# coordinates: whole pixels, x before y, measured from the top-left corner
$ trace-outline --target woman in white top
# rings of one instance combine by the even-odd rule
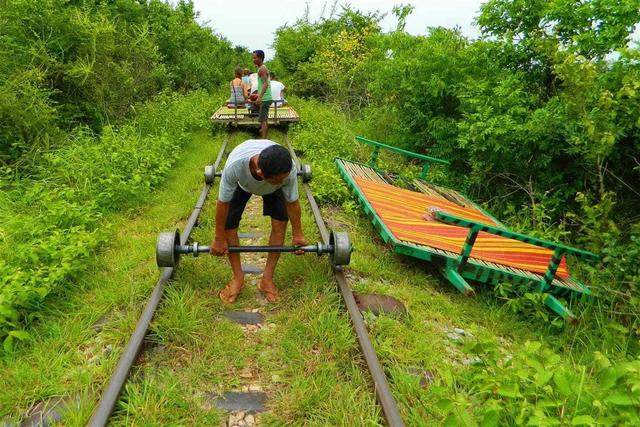
[[[284,99],[284,93],[286,89],[283,83],[277,81],[274,72],[270,71],[270,85],[272,97],[274,101],[275,105],[279,107],[284,105],[286,102]]]

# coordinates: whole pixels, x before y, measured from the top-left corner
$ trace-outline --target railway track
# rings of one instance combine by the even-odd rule
[[[162,268],[157,284],[152,292],[122,355],[87,425],[93,427],[101,427],[107,425],[123,388],[144,344],[144,340],[155,312],[162,298],[166,284],[171,280],[177,266]],[[373,347],[361,314],[341,265],[333,265],[333,272],[357,337],[361,351],[371,376],[377,399],[387,424],[393,427],[404,425],[384,372]],[[202,211],[213,183],[205,182],[195,206],[179,238],[180,245],[186,245]],[[303,181],[302,185],[324,245],[331,245],[331,236],[308,183]],[[230,133],[227,133],[213,166],[215,170],[220,170],[220,166],[228,145]],[[285,130],[284,141],[299,169],[301,165],[288,139]]]

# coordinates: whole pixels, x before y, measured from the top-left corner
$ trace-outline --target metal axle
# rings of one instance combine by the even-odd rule
[[[332,232],[328,244],[318,243],[316,245],[294,246],[234,246],[228,247],[228,252],[232,253],[251,252],[294,252],[301,251],[304,253],[328,254],[332,265],[349,265],[351,253],[353,249],[348,236],[347,232]],[[186,245],[185,242],[180,240],[180,236],[178,230],[174,232],[163,232],[159,234],[156,246],[156,259],[158,267],[175,267],[178,263],[181,255],[186,254],[192,254],[197,257],[200,253],[208,253],[210,250],[210,246],[200,245],[196,242],[191,245]]]
[[[213,184],[216,177],[221,177],[223,173],[219,171],[212,165],[206,165],[204,171],[205,183],[209,184]],[[302,177],[303,182],[309,182],[312,178],[312,173],[311,166],[307,164],[302,164],[297,172],[297,176]]]
[[[298,246],[228,246],[228,253],[262,252],[260,253],[270,252],[287,253],[301,251],[308,253],[317,253],[318,255],[330,253],[334,252],[334,246],[318,243],[314,245]],[[193,253],[196,257],[201,253],[210,253],[210,245],[200,245],[195,241],[192,245],[175,245],[175,252],[181,254],[189,254]]]
[[[298,176],[305,176],[305,171],[300,170],[302,171],[297,171],[296,174]],[[213,176],[218,177],[222,177],[222,172],[218,172],[216,171],[213,175]],[[305,166],[307,165],[302,165]]]

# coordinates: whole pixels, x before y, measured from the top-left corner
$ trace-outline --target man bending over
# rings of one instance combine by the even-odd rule
[[[211,254],[221,256],[226,254],[229,246],[239,246],[238,229],[242,214],[251,195],[260,195],[263,199],[263,216],[271,216],[271,233],[268,245],[283,245],[289,218],[292,224],[293,246],[307,245],[301,223],[301,209],[298,198],[297,172],[289,151],[273,141],[262,139],[250,139],[237,146],[229,155],[222,173],[216,210],[214,242],[211,246]],[[219,294],[222,301],[229,304],[235,302],[244,284],[244,280],[239,253],[228,253],[228,257],[233,271],[233,278]],[[258,287],[270,303],[278,299],[278,290],[273,282],[273,277],[280,253],[269,253],[263,275]]]

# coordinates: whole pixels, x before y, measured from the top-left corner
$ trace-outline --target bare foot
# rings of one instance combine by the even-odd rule
[[[268,302],[276,302],[279,298],[279,292],[271,279],[267,279],[263,277],[257,286],[258,290],[262,292]]]
[[[222,301],[227,304],[231,304],[235,302],[242,289],[244,282],[241,280],[232,279],[225,288],[224,288],[219,292],[219,296]]]

